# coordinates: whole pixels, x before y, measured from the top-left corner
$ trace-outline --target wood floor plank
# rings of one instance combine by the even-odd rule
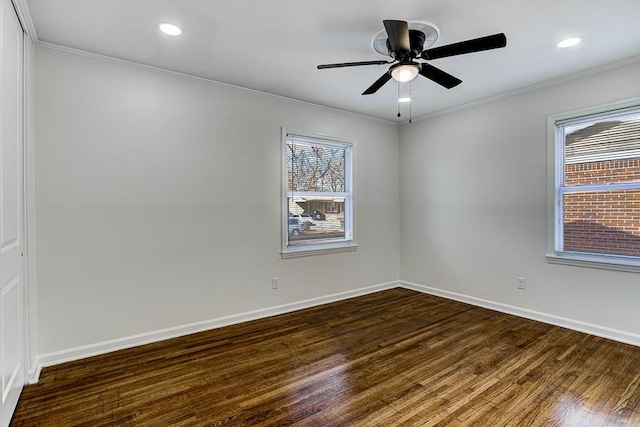
[[[279,316],[240,324],[72,362],[44,369],[39,383],[25,388],[12,421],[11,427],[64,426],[407,426],[640,426],[640,348],[399,288]]]

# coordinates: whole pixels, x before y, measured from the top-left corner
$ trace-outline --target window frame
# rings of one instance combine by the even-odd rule
[[[291,258],[333,253],[348,252],[357,250],[355,220],[355,187],[354,183],[355,169],[354,153],[355,141],[350,139],[336,137],[292,128],[282,127],[282,140],[281,144],[282,156],[281,172],[282,176],[281,207],[281,258]],[[288,189],[288,152],[287,141],[290,134],[305,139],[316,141],[320,144],[338,146],[346,149],[345,170],[345,206],[344,210],[345,218],[345,238],[317,244],[306,244],[298,246],[289,246],[288,226],[289,222],[289,210],[288,199],[290,195]]]
[[[564,223],[562,197],[564,193],[559,188],[564,185],[565,162],[564,147],[565,141],[558,141],[558,124],[573,121],[587,120],[626,110],[640,109],[640,98],[633,98],[625,100],[571,111],[547,116],[547,182],[548,186],[547,203],[547,252],[545,258],[548,263],[640,273],[640,257],[604,254],[573,252],[559,250],[559,239],[564,238]],[[607,189],[600,185],[579,186],[587,191],[608,190],[614,191],[629,186],[624,184],[616,184],[616,188]],[[637,187],[634,183],[633,187]]]

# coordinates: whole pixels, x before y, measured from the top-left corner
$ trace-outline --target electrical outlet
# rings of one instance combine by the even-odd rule
[[[279,289],[279,278],[277,277],[273,278],[272,279],[272,289]]]
[[[522,277],[517,277],[517,288],[522,290],[526,289],[526,278]]]

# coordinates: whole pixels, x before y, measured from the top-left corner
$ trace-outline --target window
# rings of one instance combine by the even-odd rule
[[[352,142],[302,132],[283,129],[283,248],[282,253],[283,257],[290,257],[355,250],[353,231],[352,148]]]
[[[548,180],[553,183],[552,223],[554,228],[550,231],[550,253],[546,256],[549,262],[640,272],[640,100],[614,104],[607,107],[550,117],[549,125],[553,147],[552,153],[550,142],[549,158],[553,157],[554,176]]]

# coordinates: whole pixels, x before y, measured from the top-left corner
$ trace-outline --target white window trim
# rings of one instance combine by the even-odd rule
[[[548,186],[547,203],[547,246],[546,261],[551,264],[557,264],[640,273],[640,262],[637,258],[613,255],[580,253],[557,251],[557,240],[562,234],[562,225],[558,220],[558,211],[561,205],[558,197],[559,193],[556,189],[559,182],[563,182],[564,170],[557,160],[558,156],[556,144],[556,123],[560,121],[600,114],[629,108],[640,107],[640,98],[629,99],[602,105],[580,109],[553,115],[547,116],[547,182]],[[560,227],[559,233],[555,232],[557,227]],[[610,186],[606,190],[612,190]],[[624,187],[623,183],[618,186]],[[565,153],[560,153],[563,157]]]
[[[355,141],[348,139],[336,137],[290,128],[282,127],[282,160],[281,169],[282,173],[281,212],[281,231],[282,243],[281,255],[283,259],[335,253],[356,251],[358,247],[356,240],[356,229],[354,220],[356,208],[355,182]],[[334,241],[315,245],[288,246],[288,217],[289,207],[287,201],[288,190],[287,161],[287,134],[293,134],[315,140],[321,140],[329,146],[332,142],[337,143],[341,146],[349,146],[347,163],[350,167],[350,171],[346,173],[346,184],[350,191],[350,203],[345,203],[345,230],[351,230],[350,238],[338,242]],[[318,193],[318,195],[327,195],[327,193]]]

